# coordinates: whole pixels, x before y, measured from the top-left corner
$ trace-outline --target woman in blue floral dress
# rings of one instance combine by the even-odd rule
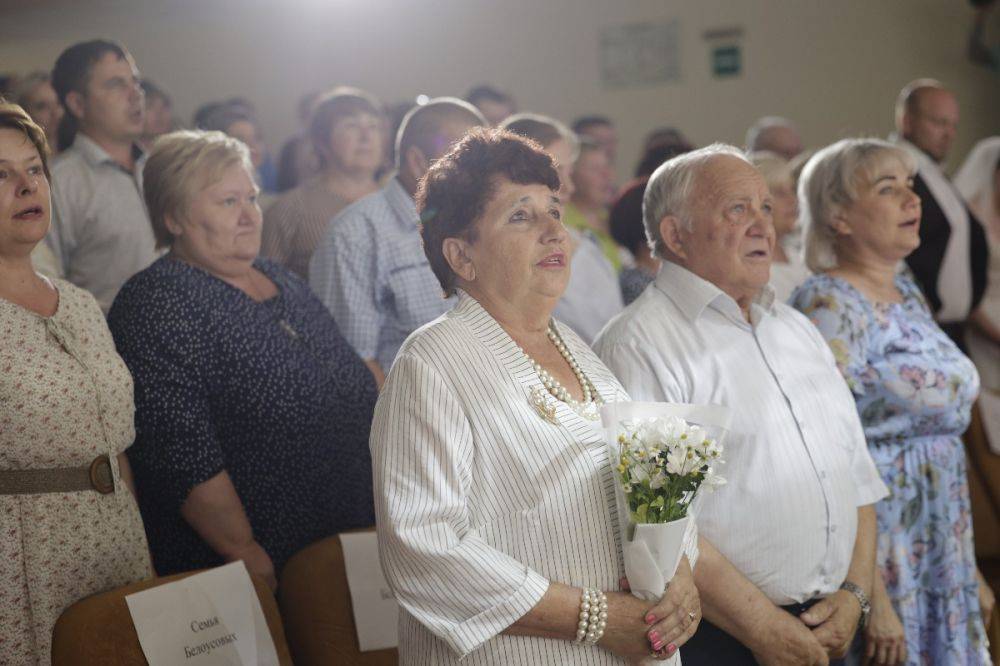
[[[873,593],[872,623],[865,632],[865,649],[875,662],[957,666],[990,664],[982,618],[964,450],[960,437],[969,424],[971,406],[978,394],[979,380],[973,364],[937,326],[915,282],[896,271],[901,260],[919,245],[920,200],[911,189],[914,160],[889,143],[873,140],[844,140],[819,152],[804,169],[800,191],[805,210],[806,261],[815,274],[792,294],[791,304],[809,316],[830,344],[838,364],[855,397],[873,458],[892,494],[877,505],[878,529],[877,564],[880,570]]]

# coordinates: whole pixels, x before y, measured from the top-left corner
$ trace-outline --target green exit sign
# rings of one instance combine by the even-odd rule
[[[741,48],[738,46],[727,46],[717,47],[712,50],[712,67],[714,76],[719,77],[729,77],[738,76],[742,70]]]

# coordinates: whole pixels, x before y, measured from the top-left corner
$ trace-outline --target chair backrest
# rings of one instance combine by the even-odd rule
[[[287,563],[282,572],[278,596],[289,644],[297,666],[395,666],[398,662],[397,649],[389,649],[361,652],[359,648],[342,547],[338,535],[314,543],[294,555]]]
[[[996,595],[1000,596],[1000,457],[992,452],[980,409],[982,405],[978,402],[973,405],[970,425],[963,437],[967,453],[969,489],[974,526],[975,546],[978,566]],[[987,632],[993,664],[1000,663],[1000,612],[995,607],[992,618],[987,622]]]
[[[75,603],[62,613],[53,630],[52,666],[145,666],[147,662],[141,648],[125,598],[128,595],[193,575],[199,572],[193,571],[165,577],[151,579],[87,597]],[[293,662],[286,642],[282,623],[276,602],[269,588],[262,578],[251,575],[281,666],[291,666]]]
[[[980,403],[973,404],[970,427],[963,437],[968,455],[968,473],[974,525],[976,553],[979,558],[1000,558],[1000,457],[991,451],[980,411]]]

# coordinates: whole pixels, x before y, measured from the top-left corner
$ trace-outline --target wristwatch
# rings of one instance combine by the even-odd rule
[[[859,586],[849,581],[845,581],[841,584],[840,589],[847,591],[854,595],[860,604],[861,610],[861,615],[858,624],[858,630],[863,630],[866,626],[870,617],[871,605],[867,596]]]

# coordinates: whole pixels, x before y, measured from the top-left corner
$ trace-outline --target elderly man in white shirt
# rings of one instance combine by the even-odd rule
[[[868,452],[853,400],[822,337],[805,317],[775,299],[767,284],[775,238],[768,187],[760,174],[735,147],[717,144],[665,162],[651,177],[644,198],[644,221],[653,253],[665,262],[653,285],[606,327],[594,348],[635,400],[723,404],[735,412],[727,447],[726,486],[706,497],[697,515],[702,553],[694,574],[703,604],[704,621],[684,649],[684,664],[823,664],[846,653],[858,626],[867,618],[875,555],[875,502],[888,494]]]

